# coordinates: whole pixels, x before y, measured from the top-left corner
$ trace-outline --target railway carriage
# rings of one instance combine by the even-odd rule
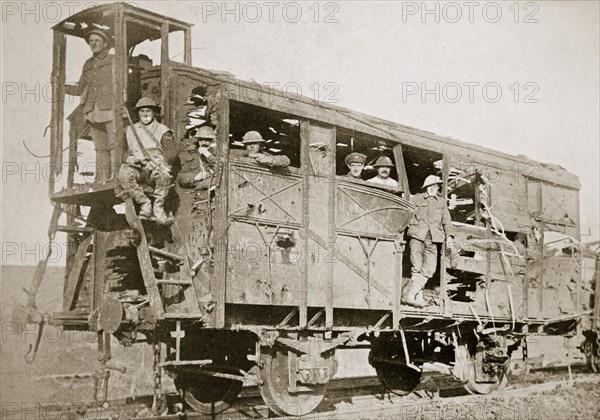
[[[97,331],[102,367],[96,378],[96,390],[106,386],[111,334],[124,345],[151,344],[155,350],[156,409],[161,405],[160,376],[164,371],[173,377],[185,400],[194,410],[213,413],[225,409],[247,381],[255,381],[271,411],[281,415],[302,415],[317,408],[336,369],[335,349],[370,346],[369,359],[385,387],[396,393],[405,395],[418,385],[424,367],[454,374],[472,393],[488,393],[505,386],[510,355],[520,347],[525,355],[527,334],[573,335],[585,309],[581,293],[581,254],[576,247],[553,249],[551,240],[561,234],[579,240],[578,177],[559,167],[473,145],[237,79],[230,74],[191,67],[191,25],[122,3],[103,5],[77,13],[54,27],[50,199],[55,209],[48,234],[65,231],[68,241],[63,310],[41,315],[35,309],[35,295],[46,264],[41,262],[29,291],[28,320]],[[183,143],[197,124],[212,124],[217,134],[216,166],[208,189],[172,187],[166,205],[174,220],[168,226],[138,217],[134,203],[111,178],[106,184],[82,182],[80,151],[90,140],[77,109],[64,118],[70,102],[64,91],[70,45],[82,45],[85,32],[95,25],[108,31],[114,39],[114,130],[117,162],[121,161],[125,145],[123,109],[131,109],[138,99],[146,96],[161,104],[163,121]],[[420,309],[401,305],[402,290],[410,271],[404,233],[416,209],[409,200],[429,174],[440,174],[461,249],[459,263],[450,265],[442,244],[437,271],[425,290],[435,305]],[[392,175],[400,182],[396,191],[345,176],[344,158],[351,152],[362,152],[371,161],[384,154],[394,159]],[[229,154],[248,130],[260,131],[272,152],[288,155],[290,167],[276,170],[257,166],[253,160]],[[172,60],[173,51],[183,51],[180,63]]]

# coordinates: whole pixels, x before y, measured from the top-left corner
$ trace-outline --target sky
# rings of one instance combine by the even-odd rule
[[[582,241],[598,240],[599,224],[600,157],[599,52],[600,3],[595,1],[475,2],[349,1],[315,2],[250,2],[140,1],[131,4],[192,23],[193,66],[228,71],[240,78],[285,89],[399,123],[515,155],[523,155],[536,160],[558,164],[580,177]],[[2,145],[2,264],[35,264],[45,254],[46,232],[52,209],[47,196],[47,159],[35,159],[23,148],[23,141],[38,155],[48,154],[49,134],[42,136],[50,120],[51,27],[69,15],[100,2],[2,2]],[[91,55],[84,44],[73,45],[73,57],[69,57],[67,81],[76,82],[84,60]],[[170,53],[177,60],[183,48],[173,44]],[[59,251],[50,261],[59,265],[63,259]]]

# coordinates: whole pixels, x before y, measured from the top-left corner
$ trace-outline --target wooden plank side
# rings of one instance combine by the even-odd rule
[[[181,72],[195,73],[226,82],[229,90],[236,93],[232,98],[238,101],[291,113],[300,117],[312,119],[396,142],[441,153],[461,154],[470,156],[473,160],[498,163],[507,169],[511,167],[521,167],[524,171],[536,169],[534,174],[525,173],[532,177],[576,189],[581,187],[577,176],[555,165],[542,164],[524,156],[515,156],[480,146],[441,136],[332,105],[318,102],[306,97],[299,96],[290,98],[290,95],[255,83],[250,83],[238,80],[231,76],[221,75],[205,70],[178,65],[176,68]]]

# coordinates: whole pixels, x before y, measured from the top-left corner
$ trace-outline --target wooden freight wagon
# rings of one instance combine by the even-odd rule
[[[336,348],[371,345],[370,361],[386,387],[402,395],[417,386],[424,364],[456,375],[472,393],[488,393],[505,385],[509,358],[529,334],[572,334],[581,315],[579,252],[550,247],[554,234],[579,239],[579,183],[576,176],[559,167],[446,138],[317,101],[239,80],[229,74],[191,67],[191,25],[122,3],[113,3],[85,10],[54,26],[50,199],[55,209],[49,233],[66,232],[69,246],[65,273],[63,310],[43,315],[35,312],[35,294],[46,265],[41,263],[30,290],[29,320],[98,331],[102,369],[110,357],[109,337],[112,333],[122,344],[151,343],[155,348],[156,402],[160,406],[160,375],[163,369],[172,374],[187,403],[197,411],[219,412],[237,395],[244,381],[255,380],[271,409],[278,414],[305,414],[317,407],[336,368]],[[81,45],[89,27],[103,27],[114,39],[114,129],[117,162],[121,162],[125,147],[123,109],[130,109],[140,97],[150,97],[162,106],[162,118],[183,148],[198,126],[209,126],[217,132],[214,173],[204,188],[173,186],[165,204],[173,219],[169,226],[138,217],[134,203],[112,177],[107,183],[87,182],[78,172],[81,149],[91,137],[77,107],[64,119],[71,98],[63,91],[70,45]],[[404,232],[416,208],[409,201],[429,174],[440,174],[461,249],[459,265],[451,269],[442,245],[438,269],[425,290],[435,304],[422,309],[400,305],[403,285],[410,272]],[[370,163],[384,155],[394,160],[392,175],[400,184],[393,190],[346,177],[345,157],[351,152],[362,152]],[[268,169],[236,152],[246,131],[259,131],[271,153],[288,156],[291,165],[284,169]],[[179,63],[171,59],[173,47],[184,52]],[[109,379],[102,372],[96,378],[98,390]],[[66,177],[61,176],[63,158],[67,160]]]

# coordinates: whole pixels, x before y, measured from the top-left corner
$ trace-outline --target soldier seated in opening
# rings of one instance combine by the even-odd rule
[[[399,183],[395,180],[390,177],[391,170],[394,166],[393,162],[389,157],[385,156],[380,156],[372,167],[377,168],[378,174],[374,177],[369,179],[368,182],[381,185],[386,187],[399,188]]]
[[[165,198],[171,185],[171,166],[177,155],[176,149],[174,145],[172,132],[167,126],[156,121],[155,116],[158,115],[160,109],[152,99],[142,97],[137,103],[135,109],[139,117],[139,121],[127,127],[126,132],[126,138],[129,149],[129,153],[119,171],[119,182],[121,186],[141,207],[139,215],[148,218],[153,217],[160,223],[167,223],[168,219],[164,209]],[[154,187],[154,206],[144,191],[140,183]]]
[[[348,167],[350,171],[345,175],[346,177],[357,180],[362,180],[361,175],[365,165],[366,159],[366,155],[359,153],[353,152],[346,156],[345,163]]]
[[[284,155],[272,155],[264,150],[264,145],[265,141],[259,132],[255,131],[249,131],[242,137],[242,142],[245,146],[245,150],[238,150],[234,149],[230,151],[230,158],[250,158],[255,160],[255,162],[262,166],[270,168],[285,168],[290,165],[290,161],[288,157]]]
[[[439,194],[441,179],[433,174],[426,178],[422,187],[424,192],[414,195],[410,202],[416,206],[416,211],[409,225],[407,234],[410,238],[409,245],[412,276],[403,289],[402,303],[421,308],[430,304],[424,299],[422,291],[428,280],[432,277],[436,270],[438,254],[437,245],[446,241],[449,250],[453,251],[455,259],[459,254],[454,243],[454,232],[449,211],[446,206],[445,199]]]
[[[215,155],[216,141],[216,136],[214,130],[208,126],[203,126],[198,129],[194,135],[179,154],[180,161],[182,166],[177,178],[179,186],[185,188],[208,189],[213,175],[216,161]]]

